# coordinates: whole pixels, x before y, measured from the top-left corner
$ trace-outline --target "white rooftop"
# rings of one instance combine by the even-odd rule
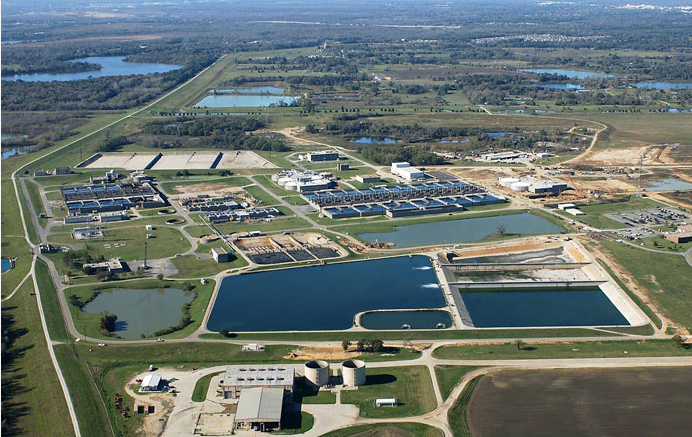
[[[249,387],[270,386],[284,387],[293,385],[295,373],[294,368],[290,366],[262,365],[258,366],[228,366],[226,370],[223,382],[223,386]]]
[[[257,388],[250,388],[246,389],[241,392],[235,416],[235,421],[247,422],[258,421],[280,422],[281,416],[284,390],[281,388],[265,388],[259,387]]]

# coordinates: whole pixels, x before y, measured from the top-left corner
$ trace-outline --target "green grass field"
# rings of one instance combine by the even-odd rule
[[[455,387],[467,373],[478,368],[474,366],[435,366],[435,374],[443,399],[447,399]]]
[[[431,411],[437,406],[429,372],[425,366],[411,366],[405,367],[369,369],[366,380],[366,385],[360,387],[355,391],[348,391],[342,392],[342,403],[355,404],[359,406],[361,417],[377,418],[392,417],[402,417],[418,415]],[[396,398],[399,405],[395,407],[376,407],[374,403],[376,398]]]
[[[515,343],[507,343],[482,345],[444,346],[436,349],[433,353],[434,357],[442,359],[475,360],[528,359],[581,358],[602,358],[668,356],[692,356],[692,349],[687,349],[680,347],[671,340],[626,340],[624,341],[573,342],[533,343],[527,340],[520,350]]]
[[[692,268],[685,261],[684,257],[673,254],[669,255],[645,251],[623,244],[612,241],[600,240],[601,244],[615,259],[622,266],[631,273],[637,283],[648,291],[648,296],[655,305],[671,317],[673,321],[682,325],[688,330],[692,329],[692,314],[689,310],[692,306],[692,288],[689,284],[692,276]]]
[[[37,307],[36,297],[29,294],[34,290],[31,280],[23,285],[15,296],[2,304],[3,337],[11,341],[12,347],[7,350],[3,349],[2,369],[3,389],[3,434],[35,436],[44,435],[67,437],[74,435],[64,396],[48,353]],[[6,399],[11,399],[11,403],[6,403]]]
[[[336,404],[336,395],[328,390],[320,390],[316,392],[303,390],[301,394],[301,402],[304,404]]]

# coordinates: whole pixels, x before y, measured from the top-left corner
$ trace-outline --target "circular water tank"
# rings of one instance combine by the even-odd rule
[[[505,187],[509,187],[514,183],[519,182],[519,179],[510,177],[499,178],[499,183],[500,185]]]
[[[279,178],[280,174],[281,173],[276,173],[271,176],[271,180],[274,182],[277,182]]]
[[[342,367],[343,385],[346,386],[357,387],[365,384],[366,380],[366,368],[365,361],[354,359],[352,360],[347,360],[342,363]]]
[[[315,386],[320,387],[329,383],[329,363],[325,361],[321,360],[314,360],[305,363],[304,368],[305,376],[308,381]]]
[[[528,182],[516,182],[512,184],[511,184],[510,188],[515,191],[528,191],[531,184]]]
[[[288,182],[293,180],[293,178],[287,177],[282,177],[277,180],[278,185],[283,186]]]
[[[292,181],[293,182],[288,182],[283,185],[283,188],[290,191],[296,191],[298,186],[298,184],[297,183]]]

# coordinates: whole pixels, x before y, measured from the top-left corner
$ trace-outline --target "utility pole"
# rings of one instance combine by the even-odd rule
[[[145,240],[144,245],[144,259],[143,268],[146,270],[148,268],[147,263],[147,243]]]

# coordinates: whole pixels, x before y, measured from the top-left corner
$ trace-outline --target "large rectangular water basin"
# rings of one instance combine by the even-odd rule
[[[629,325],[628,321],[604,293],[597,287],[578,289],[554,289],[546,290],[526,288],[496,290],[461,291],[461,296],[474,326],[478,328],[525,327],[584,326],[600,326]]]
[[[438,308],[446,305],[429,258],[419,255],[325,265],[229,276],[222,281],[207,324],[207,329],[214,331],[225,329],[229,331],[296,331],[319,330],[344,330],[352,327],[355,315],[362,311],[378,309],[405,309]]]

